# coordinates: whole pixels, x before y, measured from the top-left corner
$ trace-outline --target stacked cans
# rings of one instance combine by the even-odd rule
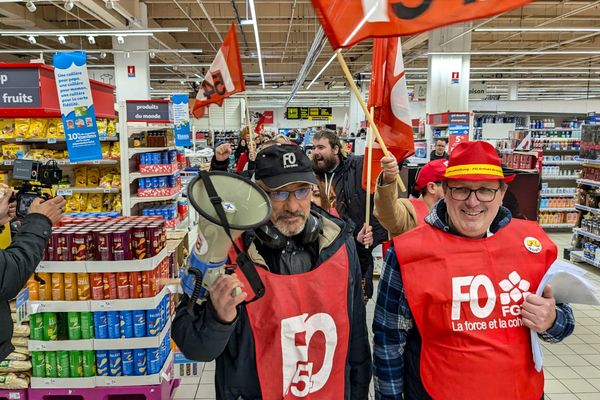
[[[84,261],[88,260],[103,261],[115,261],[147,258],[157,255],[164,247],[166,241],[165,226],[162,215],[142,216],[124,217],[112,219],[108,218],[70,218],[61,220],[61,226],[54,228],[46,252],[46,261]],[[137,252],[133,249],[143,248],[144,251]]]
[[[140,154],[139,160],[139,164],[144,165],[161,165],[172,164],[177,162],[177,151],[161,151],[163,152],[158,152],[144,153]]]
[[[159,216],[166,220],[174,220],[179,216],[178,207],[176,204],[167,204],[163,205],[159,205],[147,206],[142,209],[142,215],[147,216]]]
[[[147,177],[138,179],[138,189],[153,189],[174,188],[181,187],[181,177],[179,173],[167,176],[153,177]]]
[[[68,340],[93,339],[95,335],[93,317],[91,312],[71,312],[65,313],[45,312],[30,315],[30,340],[37,340],[45,341]]]
[[[32,352],[32,376],[42,378],[71,378],[92,377],[96,375],[96,353],[92,350],[84,351],[59,351],[37,352]]]

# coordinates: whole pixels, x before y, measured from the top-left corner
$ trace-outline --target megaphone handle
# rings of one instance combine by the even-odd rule
[[[202,276],[201,272],[191,268],[187,272],[195,275],[195,279],[194,288],[187,307],[188,314],[194,317],[194,306],[199,298],[202,287]]]

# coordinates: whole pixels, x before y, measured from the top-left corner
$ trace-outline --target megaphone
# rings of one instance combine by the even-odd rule
[[[222,275],[231,272],[226,268],[227,254],[233,245],[238,253],[237,263],[248,280],[256,296],[260,297],[264,292],[264,286],[248,257],[241,253],[235,242],[244,231],[253,230],[267,223],[271,216],[271,205],[269,196],[255,183],[241,176],[218,171],[209,172],[201,171],[199,176],[188,185],[188,197],[192,205],[200,214],[197,240],[187,260],[187,270],[182,280],[182,288],[190,297],[190,301],[188,311],[192,312],[194,303],[205,301],[207,292],[215,281]]]

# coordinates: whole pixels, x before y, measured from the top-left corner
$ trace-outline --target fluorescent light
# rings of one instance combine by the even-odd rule
[[[539,27],[525,28],[519,27],[497,28],[493,28],[491,27],[487,28],[483,27],[474,29],[474,31],[479,32],[600,32],[600,28],[591,28],[569,27]]]
[[[64,36],[60,35],[58,37],[58,42],[63,45],[66,44],[66,40]]]
[[[30,35],[29,37],[28,35],[28,41],[32,44],[36,44],[36,40],[35,37]]]
[[[529,51],[525,50],[511,51],[500,50],[498,51],[471,51],[449,52],[429,52],[424,54],[425,56],[438,55],[447,55],[454,56],[458,55],[462,56],[473,55],[487,55],[491,56],[506,55],[600,55],[600,50],[569,50],[547,51]]]
[[[149,57],[152,59],[154,59],[156,55],[156,53],[152,51],[149,52]]]
[[[105,7],[108,9],[113,9],[115,5],[114,1],[112,0],[106,0],[105,3]]]
[[[261,75],[262,87],[264,90],[265,86],[264,72],[262,61],[262,56],[259,36],[257,24],[257,20],[255,8],[254,0],[249,0],[250,9],[253,22],[254,31],[257,50],[260,71]]]
[[[64,6],[64,7],[67,11],[71,11],[74,7],[74,1],[72,0],[66,0]]]
[[[122,35],[118,35],[117,38],[117,40],[118,44],[123,45],[125,42],[124,37]]]
[[[253,25],[255,22],[255,20],[251,19],[243,19],[241,20],[240,21],[240,25]]]
[[[100,54],[100,58],[103,59],[105,59],[107,55],[107,53],[105,52],[101,52]]]
[[[141,29],[99,29],[93,31],[94,36],[152,36],[156,33],[188,32],[188,27],[176,27],[174,28],[163,28]],[[49,29],[45,30],[0,30],[0,36],[5,36],[14,37],[31,35],[42,36],[56,36],[60,35],[67,36],[89,36],[91,32],[88,30],[73,29],[75,30],[61,29]]]
[[[93,35],[89,35],[91,36],[88,36],[88,41],[90,45],[94,45],[96,43],[95,39]]]
[[[34,1],[28,1],[26,4],[26,9],[27,7],[28,11],[32,12],[32,13],[36,11],[37,7],[36,6],[33,2]]]
[[[336,58],[337,54],[335,51],[334,53],[330,59],[329,60],[318,73],[309,84],[306,88],[307,90],[311,88],[311,87],[319,78],[322,74],[329,66],[335,58]]]

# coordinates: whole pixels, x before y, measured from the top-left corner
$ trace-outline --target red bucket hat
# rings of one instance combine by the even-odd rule
[[[514,179],[515,175],[505,176],[503,172],[500,159],[494,147],[489,143],[482,141],[475,141],[471,142],[463,142],[457,145],[452,152],[448,161],[448,166],[445,173],[446,180],[460,180],[475,181],[502,180],[507,183]]]
[[[429,182],[438,182],[446,180],[445,175],[446,169],[448,165],[448,160],[444,159],[438,159],[425,164],[419,171],[416,179],[415,186],[415,190],[419,191],[426,187]]]

